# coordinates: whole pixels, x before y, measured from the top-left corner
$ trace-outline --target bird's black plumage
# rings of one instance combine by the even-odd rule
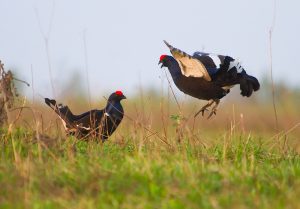
[[[204,100],[210,100],[209,104],[200,110],[196,115],[200,112],[203,114],[207,107],[211,106],[214,102],[215,104],[209,117],[216,113],[216,108],[219,103],[220,99],[227,95],[233,85],[240,84],[241,94],[240,95],[250,97],[253,91],[257,91],[260,87],[258,80],[255,77],[248,75],[238,61],[228,56],[218,55],[200,52],[195,52],[192,56],[176,48],[165,42],[169,48],[173,56],[162,55],[159,62],[163,67],[167,67],[176,86],[185,93],[196,98]]]
[[[45,103],[55,111],[63,122],[65,129],[67,134],[76,136],[80,138],[86,137],[90,136],[100,138],[103,142],[113,133],[121,122],[123,118],[124,112],[123,108],[121,104],[121,100],[126,98],[121,91],[117,91],[112,93],[108,99],[106,107],[104,109],[100,110],[95,109],[78,115],[74,115],[68,107],[61,104],[57,104],[56,100],[45,98]]]

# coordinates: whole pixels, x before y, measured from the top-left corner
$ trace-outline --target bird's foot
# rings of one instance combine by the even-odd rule
[[[194,116],[194,118],[197,117],[201,112],[203,117],[204,116],[204,112],[209,110],[206,108],[208,107],[203,106],[205,107],[202,107]]]
[[[197,117],[201,112],[203,117],[204,116],[204,112],[209,110],[207,108],[211,106],[215,101],[214,100],[210,100],[207,104],[202,107],[194,116],[194,118]]]
[[[213,106],[211,111],[207,119],[209,119],[214,115],[216,115],[217,108],[220,102],[220,100],[215,100],[214,103],[215,101],[215,105]]]
[[[212,109],[207,119],[210,119],[213,115],[217,115],[216,114],[217,109],[215,108],[216,109]]]

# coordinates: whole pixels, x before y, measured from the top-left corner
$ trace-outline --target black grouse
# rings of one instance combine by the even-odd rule
[[[95,137],[99,138],[104,142],[116,129],[121,122],[124,114],[123,108],[121,104],[121,100],[126,98],[121,91],[117,91],[112,93],[108,99],[106,107],[104,109],[100,110],[95,109],[84,113],[79,115],[74,115],[68,107],[58,103],[54,100],[45,97],[45,103],[55,111],[61,119],[67,134],[68,135],[74,135],[80,138],[91,137]]]
[[[167,67],[176,86],[185,93],[193,97],[204,100],[208,100],[210,101],[195,114],[195,118],[200,112],[204,115],[204,111],[209,107],[214,104],[208,117],[209,118],[214,114],[216,114],[217,107],[221,99],[228,94],[234,85],[239,84],[241,91],[241,95],[249,97],[253,91],[257,91],[260,87],[258,80],[255,77],[248,75],[244,69],[238,61],[229,56],[218,55],[201,52],[195,52],[192,56],[172,46],[168,42],[164,41],[173,56],[163,55],[160,56],[159,64],[162,64],[161,67]]]

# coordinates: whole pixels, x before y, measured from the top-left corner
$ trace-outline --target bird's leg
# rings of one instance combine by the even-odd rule
[[[215,105],[213,106],[210,114],[208,117],[208,120],[213,114],[216,115],[217,108],[220,102],[220,100],[218,99],[216,100],[214,100]]]
[[[200,109],[194,116],[194,118],[197,117],[200,112],[202,113],[202,117],[203,116],[205,111],[209,109],[206,109],[211,106],[215,101],[213,100],[209,100],[209,102]]]

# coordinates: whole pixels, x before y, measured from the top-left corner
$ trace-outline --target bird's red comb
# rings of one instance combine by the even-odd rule
[[[160,57],[160,61],[164,60],[167,55],[161,55]]]
[[[122,91],[119,91],[119,90],[115,92],[117,95],[122,96],[123,95]]]

